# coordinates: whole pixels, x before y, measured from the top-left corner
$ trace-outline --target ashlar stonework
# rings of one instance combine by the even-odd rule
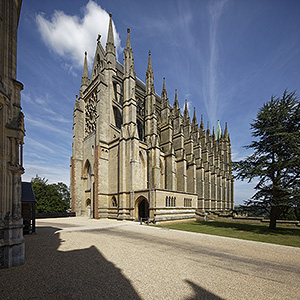
[[[215,132],[211,134],[209,128],[205,130],[202,118],[198,127],[195,111],[191,122],[186,102],[183,116],[180,110],[176,90],[174,105],[170,106],[164,78],[161,97],[155,91],[150,51],[145,83],[136,76],[129,28],[123,59],[123,65],[117,61],[113,33],[112,20],[110,15],[106,48],[103,48],[98,37],[93,66],[89,77],[86,52],[79,96],[76,97],[73,115],[73,139],[71,163],[71,186],[72,210],[78,215],[85,215],[95,218],[114,218],[122,220],[137,220],[148,218],[152,221],[174,220],[194,218],[196,212],[215,211],[228,211],[233,209],[234,197],[234,184],[231,166],[231,146],[227,128],[222,132],[219,122]]]
[[[24,172],[22,155],[23,149],[23,139],[25,134],[24,123],[24,116],[21,109],[21,91],[23,88],[23,84],[16,80],[17,62],[17,32],[22,0],[6,0],[0,2],[0,269],[24,264],[25,258],[24,253],[23,220],[21,214],[21,176]]]

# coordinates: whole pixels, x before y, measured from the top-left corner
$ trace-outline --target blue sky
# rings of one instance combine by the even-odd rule
[[[80,88],[84,51],[88,51],[89,64],[92,64],[98,32],[100,33],[102,45],[105,45],[108,25],[108,14],[112,11],[118,56],[118,60],[122,63],[128,26],[131,30],[131,39],[137,76],[144,81],[149,51],[151,49],[156,93],[161,94],[163,77],[165,77],[169,101],[173,105],[175,89],[178,89],[178,96],[181,108],[187,98],[191,115],[195,106],[198,123],[202,113],[205,124],[208,120],[211,128],[220,120],[222,130],[227,121],[232,145],[232,159],[236,161],[250,155],[252,150],[246,150],[242,147],[252,141],[249,123],[255,118],[258,110],[273,95],[281,95],[285,89],[292,91],[297,90],[300,96],[300,0],[183,0],[145,1],[131,0],[59,1],[55,0],[47,1],[25,0],[22,5],[18,42],[18,79],[26,86],[22,92],[22,105],[25,116],[26,133],[24,151],[24,165],[26,172],[23,176],[23,181],[28,181],[37,174],[54,182],[62,181],[69,185],[69,168],[72,140],[72,120],[75,97]],[[253,195],[253,184],[236,181],[235,186],[235,203],[240,204]]]

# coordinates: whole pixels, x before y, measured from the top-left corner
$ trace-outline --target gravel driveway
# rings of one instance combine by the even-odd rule
[[[0,299],[173,299],[300,299],[300,248],[296,248],[193,233],[183,232],[152,227],[133,222],[123,222],[112,220],[95,220],[82,218],[37,219],[37,235],[26,236],[26,265],[16,268],[0,270]]]

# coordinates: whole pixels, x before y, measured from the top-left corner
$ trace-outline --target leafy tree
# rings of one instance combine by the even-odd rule
[[[60,182],[56,184],[47,184],[48,180],[40,177],[37,174],[36,177],[31,179],[31,181],[37,202],[37,206],[36,207],[37,213],[48,213],[65,212],[70,206],[70,194],[69,189],[64,183]]]
[[[258,183],[255,187],[256,192],[250,200],[245,201],[245,204],[259,209],[263,209],[269,213],[270,220],[269,229],[276,229],[276,220],[288,213],[292,207],[295,213],[299,213],[300,203],[300,118],[300,103],[295,92],[288,93],[286,89],[281,98],[272,96],[270,101],[264,104],[258,112],[256,119],[250,124],[252,131],[252,136],[256,138],[251,144],[245,147],[249,149],[254,149],[254,153],[245,159],[233,164],[234,169],[236,172],[236,178],[241,180],[248,179],[249,183],[253,178],[259,178]]]

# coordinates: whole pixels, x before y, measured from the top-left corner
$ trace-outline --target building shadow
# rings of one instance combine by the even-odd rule
[[[59,234],[55,232],[61,228],[45,227],[39,227],[38,235],[28,236],[26,239],[26,264],[22,267],[7,269],[0,272],[0,291],[1,299],[111,299],[141,299],[130,282],[114,264],[110,262],[100,253],[96,247],[92,246],[90,248],[70,251],[59,251],[58,248],[64,241],[59,238]]]
[[[194,283],[188,280],[184,280],[193,288],[195,294],[194,296],[186,299],[187,300],[223,300],[223,299],[208,291]]]

